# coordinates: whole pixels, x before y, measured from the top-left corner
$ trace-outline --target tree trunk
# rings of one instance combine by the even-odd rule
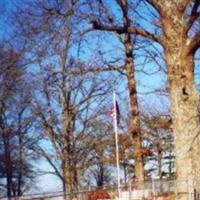
[[[64,161],[62,166],[63,174],[63,185],[64,199],[67,200],[71,200],[74,196],[73,192],[74,193],[76,193],[78,188],[78,184],[77,173],[76,169],[72,169],[72,167],[70,167],[70,161],[66,160],[67,161]]]
[[[173,123],[173,130],[175,142],[176,162],[176,166],[177,178],[179,189],[178,187],[179,192],[187,191],[187,187],[186,183],[189,177],[193,176],[194,183],[196,189],[200,190],[199,161],[199,157],[198,159],[200,145],[199,138],[195,137],[199,134],[200,129],[197,109],[199,102],[199,98],[197,94],[194,81],[192,68],[194,67],[193,60],[192,56],[188,57],[186,56],[182,57],[178,57],[177,53],[173,54],[175,55],[170,54],[166,56],[169,68],[169,86],[171,102],[171,111]],[[174,62],[172,57],[176,58]]]
[[[65,168],[65,164],[64,162],[62,166],[63,176],[63,196],[64,200],[67,200],[67,192],[68,194],[67,190],[68,185],[67,181],[68,183],[67,178],[67,169]]]
[[[125,34],[125,40],[126,60],[126,66],[125,66],[127,74],[129,92],[130,102],[131,113],[130,130],[129,130],[133,140],[134,155],[135,165],[135,176],[138,181],[143,181],[144,179],[144,167],[142,151],[142,140],[141,133],[139,116],[139,112],[137,96],[136,84],[134,67],[133,58],[133,54],[132,56],[133,49],[132,45],[131,36],[130,34]]]
[[[127,166],[125,162],[122,164],[123,168],[124,179],[125,187],[127,184]]]
[[[63,164],[62,168],[63,172],[63,184],[64,198],[67,200],[67,199],[71,200],[73,195],[70,195],[75,192],[76,182],[75,184],[73,180],[77,178],[76,173],[76,166],[74,166],[74,162],[73,159],[74,153],[72,144],[73,140],[73,129],[72,125],[73,119],[73,110],[71,104],[71,91],[68,91],[67,87],[66,86],[67,84],[65,78],[66,80],[66,74],[65,67],[64,62],[65,64],[65,60],[64,58],[62,66],[61,64],[62,76],[61,88],[62,90],[62,99],[63,119],[63,131],[62,136],[64,147],[63,146],[63,151],[62,160]],[[68,194],[68,195],[65,194],[69,193]]]
[[[7,195],[8,199],[11,199],[12,195],[12,188],[13,190],[12,183],[12,163],[11,156],[10,143],[9,132],[5,132],[7,133],[3,134],[4,150],[5,160],[6,176],[6,180],[7,184],[6,182]]]
[[[163,26],[164,40],[164,45],[165,57],[168,70],[169,91],[171,106],[171,113],[173,125],[173,131],[175,143],[176,165],[177,186],[178,198],[180,200],[187,199],[188,186],[187,182],[189,177],[192,177],[195,189],[200,192],[200,161],[199,157],[200,149],[199,133],[200,127],[198,116],[198,111],[199,97],[197,93],[194,78],[194,55],[188,50],[189,44],[187,33],[184,28],[186,23],[184,16],[184,12],[187,5],[187,1],[173,1],[170,3],[167,0],[163,6],[157,5],[160,10],[161,20]]]
[[[140,125],[139,112],[137,96],[136,82],[135,77],[135,71],[133,57],[133,45],[131,35],[128,30],[130,26],[130,21],[128,13],[128,4],[127,0],[121,0],[120,2],[121,8],[123,12],[123,20],[125,31],[126,32],[124,37],[125,57],[125,66],[128,83],[130,101],[131,117],[130,126],[130,130],[129,130],[133,140],[134,155],[135,165],[135,176],[138,181],[143,181],[144,179],[144,167],[142,149],[142,141]]]
[[[142,150],[142,140],[140,127],[139,112],[137,97],[136,82],[135,77],[135,73],[133,57],[133,41],[132,41],[130,29],[131,25],[131,20],[128,11],[129,7],[128,2],[127,0],[118,0],[117,2],[121,9],[123,17],[123,29],[119,26],[115,26],[108,27],[98,23],[99,22],[93,21],[93,25],[94,29],[105,31],[110,31],[115,32],[119,34],[123,33],[124,34],[123,43],[125,50],[125,64],[124,68],[126,72],[126,75],[128,83],[130,102],[131,115],[130,128],[129,130],[133,140],[133,144],[134,154],[133,156],[135,161],[135,170],[134,172],[136,177],[138,181],[143,181],[144,179],[144,164]]]
[[[19,164],[18,170],[17,174],[18,173],[17,188],[17,195],[18,197],[22,196],[22,181],[23,171],[22,166],[24,161],[23,160],[23,151],[22,140],[22,136],[21,129],[19,129],[18,138],[19,136],[18,140],[19,152],[19,159],[20,163]]]
[[[158,170],[158,176],[161,181],[162,178],[162,165],[163,167],[162,162],[162,151],[160,149],[160,143],[157,147],[157,156]]]
[[[68,160],[65,160],[63,163],[63,185],[64,199],[67,200],[71,200],[72,198],[72,193],[74,192],[73,189],[72,176],[73,172],[70,169]]]
[[[194,182],[195,188],[200,192],[200,177],[199,173],[200,169],[198,156],[197,156],[200,152],[199,148],[200,148],[199,138],[197,138],[200,128],[198,116],[198,112],[197,108],[199,103],[199,97],[196,91],[193,72],[194,68],[194,59],[192,55],[188,55],[184,53],[184,47],[185,41],[177,35],[171,42],[178,48],[173,48],[173,46],[169,46],[165,51],[166,57],[166,61],[168,66],[169,82],[169,88],[171,103],[171,111],[173,123],[173,130],[175,142],[176,162],[176,166],[178,191],[181,195],[182,192],[187,192],[187,185],[188,177],[192,177]],[[185,199],[188,197],[179,197],[179,199]]]

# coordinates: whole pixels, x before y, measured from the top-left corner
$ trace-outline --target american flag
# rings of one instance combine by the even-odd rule
[[[117,125],[121,124],[120,123],[120,113],[119,106],[117,101],[115,101],[115,105],[112,106],[108,113],[110,117],[111,116],[113,119],[114,122],[116,120],[117,121]]]

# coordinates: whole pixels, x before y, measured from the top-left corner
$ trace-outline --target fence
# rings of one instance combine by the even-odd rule
[[[174,180],[151,180],[153,181],[137,182],[131,182],[127,184],[122,184],[120,188],[120,198],[117,197],[117,189],[118,189],[116,185],[110,186],[106,186],[98,188],[97,187],[93,187],[82,189],[82,191],[72,193],[63,195],[63,192],[46,193],[27,195],[21,197],[5,198],[0,198],[0,200],[65,200],[63,199],[72,200],[90,200],[89,195],[94,194],[100,192],[107,194],[109,194],[109,199],[116,200],[116,199],[121,200],[140,200],[144,199],[151,200],[159,200],[167,198],[167,199],[174,200],[179,196],[186,197],[183,199],[192,200],[200,200],[200,193],[193,189],[192,185],[190,181],[186,181],[178,182]],[[178,192],[177,188],[180,186],[184,186],[187,187],[187,191]]]

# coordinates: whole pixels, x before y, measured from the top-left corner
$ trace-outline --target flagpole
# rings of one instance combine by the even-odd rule
[[[113,103],[114,111],[113,124],[115,136],[115,140],[116,152],[116,157],[117,173],[117,182],[118,196],[120,199],[120,174],[119,159],[119,152],[118,137],[118,131],[117,116],[118,112],[117,114],[116,101],[116,95],[114,91],[113,94]]]

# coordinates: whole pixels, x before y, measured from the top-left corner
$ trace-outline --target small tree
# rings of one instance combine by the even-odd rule
[[[30,113],[31,91],[30,87],[27,84],[24,79],[25,71],[23,67],[20,63],[21,54],[10,49],[4,50],[3,48],[0,55],[1,57],[1,70],[0,74],[1,84],[0,89],[1,93],[0,98],[0,141],[1,145],[0,152],[1,182],[5,188],[7,197],[9,198],[13,196],[20,196],[30,187],[30,183],[34,180],[34,176],[35,174],[32,165],[28,159],[31,153],[30,149],[35,140],[31,136],[30,130],[33,123],[33,119]]]

